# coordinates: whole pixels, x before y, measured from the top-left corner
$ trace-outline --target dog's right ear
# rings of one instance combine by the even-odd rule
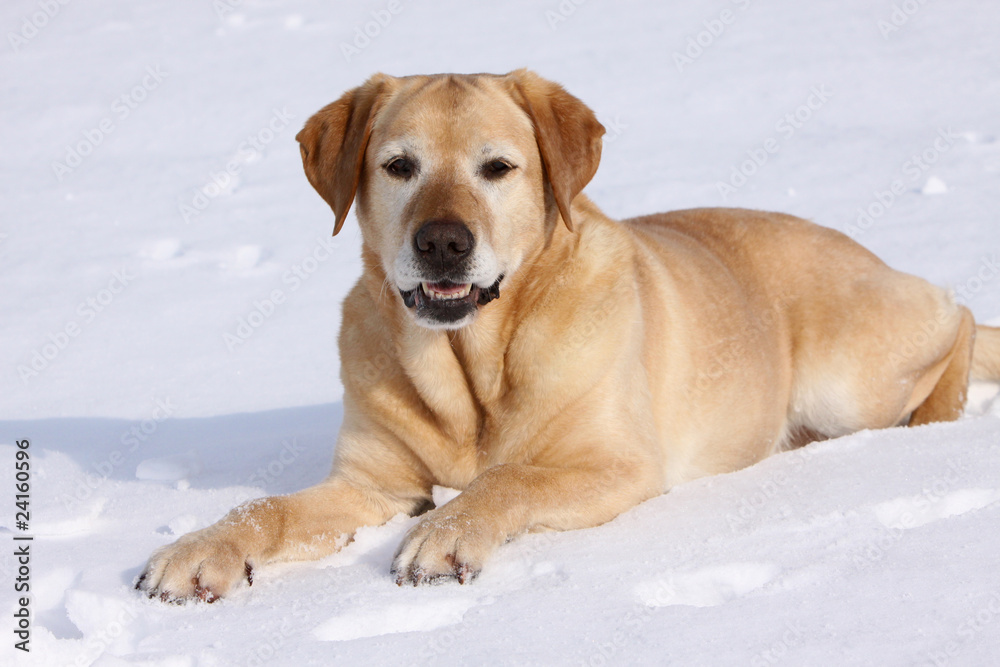
[[[377,73],[361,86],[347,92],[339,99],[323,108],[311,117],[295,138],[299,142],[305,173],[310,183],[333,210],[335,217],[334,236],[341,230],[356,193],[360,179],[364,155],[370,136],[374,117],[392,77]]]

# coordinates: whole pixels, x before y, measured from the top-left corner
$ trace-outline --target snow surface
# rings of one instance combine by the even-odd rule
[[[398,589],[387,574],[391,555],[412,518],[362,530],[344,552],[320,562],[262,568],[255,584],[214,605],[168,606],[137,597],[130,586],[152,549],[217,519],[241,500],[299,489],[324,477],[342,412],[335,337],[341,300],[360,271],[358,234],[353,220],[331,241],[332,215],[304,178],[294,136],[309,115],[377,70],[398,74],[444,71],[505,71],[526,65],[563,84],[593,107],[609,130],[602,167],[587,192],[611,215],[625,216],[683,207],[722,204],[788,211],[853,234],[892,265],[953,288],[982,322],[1000,318],[1000,186],[1000,5],[978,1],[704,2],[360,2],[8,0],[3,3],[0,254],[0,457],[6,503],[12,501],[14,440],[29,437],[33,459],[31,607],[34,613],[30,656],[13,649],[13,541],[0,550],[2,663],[57,665],[459,664],[997,664],[1000,659],[1000,405],[985,388],[959,423],[861,433],[778,456],[744,471],[684,485],[593,530],[525,536],[501,548],[475,584]],[[378,34],[347,57],[341,47],[379,18]],[[242,319],[260,323],[244,343],[230,347]],[[10,508],[0,518],[4,540],[16,530]],[[755,172],[736,188],[740,166]],[[674,59],[690,47],[691,63]]]

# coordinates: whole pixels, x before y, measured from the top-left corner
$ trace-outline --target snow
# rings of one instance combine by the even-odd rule
[[[1000,658],[1000,584],[996,577],[1000,507],[1000,402],[989,387],[978,388],[966,417],[955,423],[856,434],[769,459],[747,470],[686,484],[593,530],[525,535],[500,549],[475,584],[398,588],[387,573],[392,554],[413,518],[365,529],[342,552],[321,562],[270,566],[218,604],[174,606],[139,598],[130,587],[151,550],[218,519],[244,499],[296,490],[323,479],[342,413],[336,344],[340,302],[360,272],[359,239],[353,217],[335,240],[331,212],[305,181],[294,136],[309,115],[374,72],[504,71],[528,65],[585,100],[609,129],[601,168],[587,193],[609,213],[619,217],[692,206],[729,205],[787,211],[850,233],[893,266],[952,288],[981,322],[1000,319],[1000,84],[1000,8],[979,2],[837,2],[602,3],[573,1],[323,3],[318,0],[118,3],[11,0],[0,7],[2,78],[0,264],[0,458],[7,503],[13,494],[15,440],[29,438],[32,458],[31,654],[13,650],[15,560],[11,540],[0,557],[5,665],[485,664],[992,664]],[[10,508],[0,520],[4,540],[17,531]]]

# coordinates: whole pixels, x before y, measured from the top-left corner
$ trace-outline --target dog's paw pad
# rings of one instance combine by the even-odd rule
[[[761,588],[775,578],[779,572],[776,566],[770,564],[750,563],[732,563],[683,572],[668,572],[661,577],[641,584],[636,591],[642,603],[650,607],[681,605],[701,607],[717,606]]]

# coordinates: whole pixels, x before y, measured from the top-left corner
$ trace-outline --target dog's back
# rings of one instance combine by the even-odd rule
[[[669,332],[653,334],[654,340],[672,340],[682,335],[691,356],[688,364],[677,364],[676,345],[658,383],[669,399],[656,402],[667,410],[704,413],[697,423],[723,432],[707,439],[699,432],[698,441],[712,444],[692,460],[693,468],[714,472],[732,463],[731,451],[762,457],[779,448],[869,428],[882,428],[905,422],[912,415],[926,422],[955,413],[964,401],[964,392],[934,406],[934,415],[919,412],[951,365],[953,374],[967,375],[972,322],[967,310],[956,304],[947,292],[919,278],[890,269],[874,255],[843,234],[788,215],[735,209],[693,209],[631,219],[622,222],[648,251],[640,253],[661,285],[665,282],[682,287],[659,297],[670,311]],[[983,375],[996,376],[997,332],[986,328],[977,362]],[[676,386],[686,387],[687,401],[678,401]]]

